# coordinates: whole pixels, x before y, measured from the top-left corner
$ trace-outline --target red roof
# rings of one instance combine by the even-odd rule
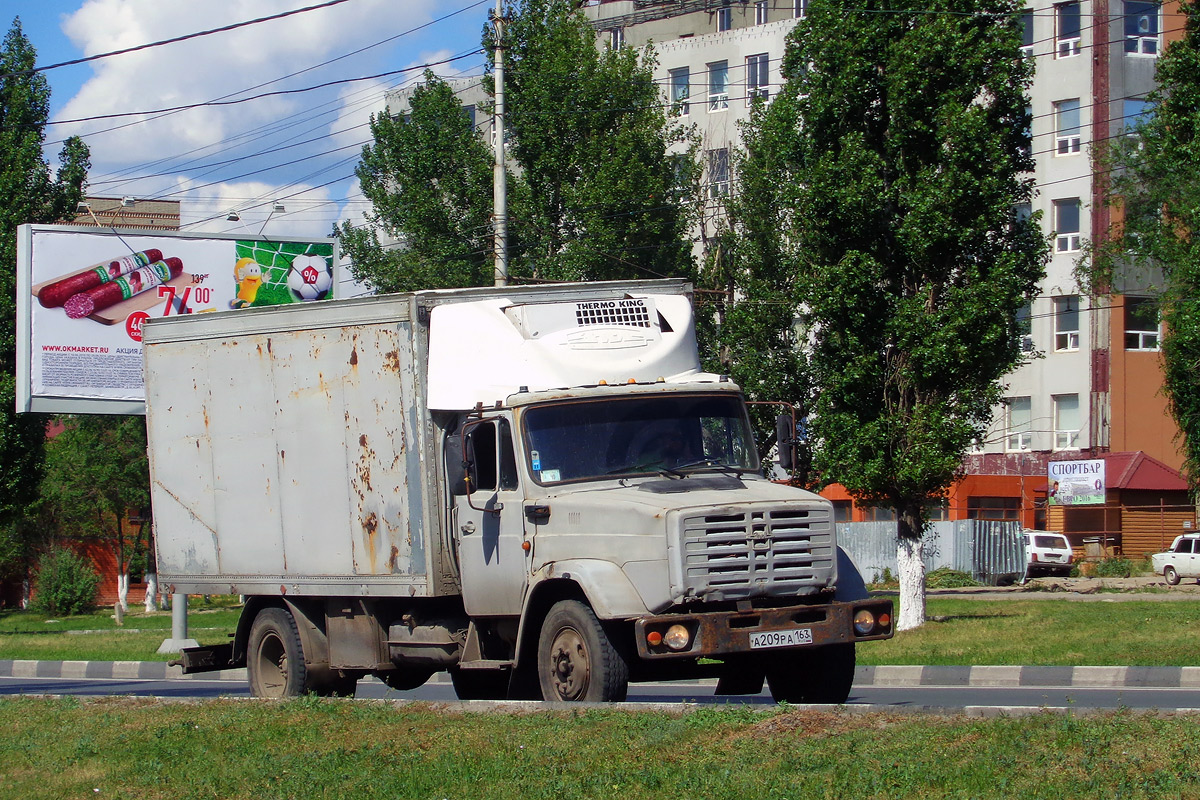
[[[1186,491],[1189,487],[1179,472],[1141,451],[1100,454],[1094,457],[1105,460],[1106,484],[1108,489],[1148,490],[1161,491]],[[1068,458],[1052,458],[1051,461],[1068,460],[1076,460]]]

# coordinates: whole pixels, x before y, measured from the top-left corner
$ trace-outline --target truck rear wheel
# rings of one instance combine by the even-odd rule
[[[623,701],[627,695],[629,668],[590,607],[576,600],[563,600],[552,606],[542,625],[538,649],[538,674],[543,698],[548,701],[581,701],[594,702]]]
[[[776,654],[766,666],[766,679],[774,701],[796,704],[843,704],[848,698],[852,688],[855,666],[855,647],[853,643],[826,646],[814,649],[800,649]]]
[[[248,638],[247,667],[251,694],[256,697],[278,698],[298,696],[306,691],[307,672],[301,640],[295,621],[290,612],[283,608],[274,607],[264,609],[256,615]]]

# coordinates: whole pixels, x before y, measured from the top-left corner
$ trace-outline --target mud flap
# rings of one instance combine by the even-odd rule
[[[749,664],[737,664],[721,673],[714,694],[719,696],[728,695],[749,695],[762,693],[764,685],[764,671]]]

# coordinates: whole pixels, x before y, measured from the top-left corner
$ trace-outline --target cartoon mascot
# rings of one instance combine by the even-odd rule
[[[230,301],[230,307],[234,309],[244,308],[252,305],[262,284],[261,268],[253,258],[241,258],[236,262],[234,270],[235,283],[237,284],[237,293],[235,299]]]

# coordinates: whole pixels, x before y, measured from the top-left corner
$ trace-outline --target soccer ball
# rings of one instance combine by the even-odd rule
[[[313,255],[299,255],[294,258],[286,279],[289,291],[295,301],[306,302],[324,299],[328,296],[332,287],[332,275],[324,257]]]

